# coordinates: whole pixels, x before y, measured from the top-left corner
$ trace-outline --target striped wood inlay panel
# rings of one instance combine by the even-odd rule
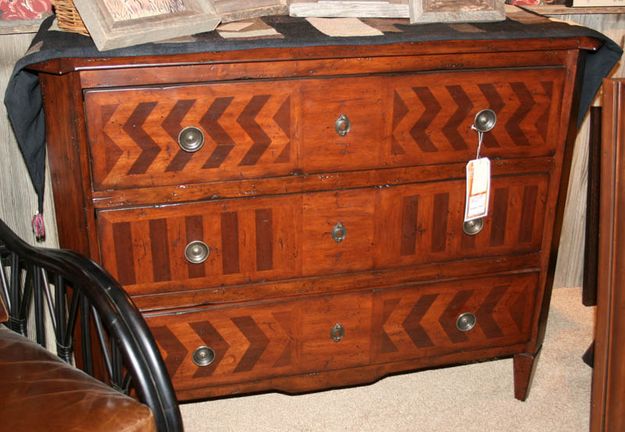
[[[373,188],[291,195],[271,198],[231,200],[147,209],[101,211],[98,216],[103,244],[115,247],[103,248],[104,266],[134,293],[170,291],[184,281],[200,287],[336,273],[380,269],[473,257],[537,251],[541,246],[548,179],[547,175],[498,176],[493,179],[489,212],[482,231],[473,237],[463,233],[465,181],[411,184],[380,189]],[[184,259],[184,246],[197,239],[210,246],[210,255],[205,263],[191,264]],[[343,226],[346,234],[343,240],[337,242],[331,233],[339,223]]]

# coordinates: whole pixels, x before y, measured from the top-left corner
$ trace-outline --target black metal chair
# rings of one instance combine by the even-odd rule
[[[132,396],[151,408],[159,431],[175,432],[183,430],[180,412],[170,379],[155,342],[144,320],[123,288],[102,268],[82,255],[66,250],[33,247],[23,241],[0,219],[0,290],[9,312],[8,327],[47,348],[46,319],[50,320],[56,346],[51,350],[66,362],[78,365],[81,369],[119,391]]]

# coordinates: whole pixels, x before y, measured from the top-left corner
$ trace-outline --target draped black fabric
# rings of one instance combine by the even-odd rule
[[[5,102],[9,117],[39,200],[40,212],[42,211],[45,161],[45,122],[38,77],[28,69],[30,65],[56,58],[69,58],[80,57],[89,58],[184,54],[206,52],[215,52],[259,48],[299,47],[333,45],[380,45],[404,42],[417,42],[459,40],[520,40],[543,38],[568,38],[591,37],[601,41],[602,45],[597,51],[584,53],[578,122],[582,121],[601,83],[621,57],[622,51],[618,45],[599,32],[580,26],[555,21],[520,11],[500,22],[459,25],[441,23],[410,25],[407,19],[379,20],[362,20],[368,24],[374,26],[381,23],[382,36],[351,37],[330,37],[319,31],[305,19],[285,16],[266,17],[262,19],[266,25],[274,28],[280,35],[276,37],[229,39],[222,38],[217,31],[200,34],[178,41],[168,41],[164,43],[153,43],[101,52],[95,46],[90,38],[72,33],[51,30],[53,16],[44,21],[27,54],[17,62],[5,94]]]

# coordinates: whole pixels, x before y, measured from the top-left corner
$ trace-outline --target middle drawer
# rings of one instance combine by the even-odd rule
[[[540,250],[543,231],[548,180],[547,174],[494,177],[489,213],[479,234],[469,235],[463,231],[465,182],[461,180],[403,185],[379,189],[373,187],[348,190],[229,200],[144,208],[99,211],[97,217],[103,265],[134,295],[264,281],[390,268],[447,261],[467,257],[491,256]]]

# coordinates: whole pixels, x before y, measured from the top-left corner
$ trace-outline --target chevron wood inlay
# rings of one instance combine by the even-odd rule
[[[158,326],[150,329],[154,337],[158,342],[163,353],[163,358],[169,373],[173,377],[177,372],[189,352],[185,346],[172,332],[167,326]]]
[[[421,322],[425,315],[439,295],[436,294],[422,296],[411,310],[409,314],[403,322],[402,326],[416,347],[423,347],[432,346],[433,342],[421,324]]]
[[[224,114],[234,99],[233,97],[221,97],[214,100],[204,116],[200,119],[200,124],[216,144],[215,148],[211,154],[208,160],[203,166],[203,168],[219,168],[228,156],[236,144],[233,139],[221,125],[219,120]]]
[[[211,376],[219,366],[230,347],[230,345],[209,321],[198,321],[196,322],[190,322],[189,325],[195,333],[202,341],[204,345],[212,349],[215,355],[214,361],[210,365],[198,368],[193,375],[195,377]]]
[[[253,97],[237,119],[237,121],[252,140],[253,144],[249,149],[239,164],[242,165],[255,165],[268,147],[271,141],[269,137],[264,131],[262,127],[257,123],[256,118],[269,99],[269,95],[257,95]]]
[[[128,172],[129,175],[138,174],[144,174],[148,169],[151,164],[156,158],[161,150],[159,146],[144,128],[145,122],[157,105],[157,102],[142,102],[137,105],[123,126],[123,129],[126,133],[141,150],[138,156],[134,161]]]
[[[442,129],[443,133],[447,138],[454,150],[463,150],[468,147],[463,136],[459,130],[463,122],[465,122],[467,118],[470,118],[470,114],[473,110],[474,106],[470,98],[460,85],[451,85],[445,86],[457,108],[455,110]]]
[[[423,152],[434,152],[438,150],[432,141],[428,132],[429,127],[442,109],[440,104],[429,89],[426,87],[417,87],[412,89],[421,102],[423,107],[428,107],[422,111],[421,115],[410,131],[410,133],[415,142]]]
[[[248,348],[235,369],[234,372],[239,372],[248,371],[252,369],[264,352],[269,344],[269,340],[252,318],[248,316],[236,317],[232,319],[235,324],[249,343]]]
[[[170,375],[178,377],[182,376],[195,379],[231,379],[237,375],[270,374],[272,369],[282,370],[296,366],[293,362],[295,345],[293,335],[297,321],[293,319],[293,307],[299,307],[298,302],[294,305],[276,305],[249,309],[246,315],[238,314],[236,308],[229,308],[220,311],[192,313],[183,320],[175,316],[162,316],[148,317],[148,322],[153,333],[157,338]],[[193,351],[202,346],[207,347],[214,352],[214,360],[208,366],[198,366],[192,363]]]
[[[167,132],[174,142],[178,141],[180,132],[183,128],[183,120],[196,102],[195,98],[186,100],[178,100],[161,125]],[[192,158],[192,153],[186,152],[181,149],[179,149],[177,153],[166,168],[166,171],[171,171],[178,172],[182,170]]]
[[[438,320],[441,327],[444,331],[449,339],[454,343],[466,342],[468,338],[467,334],[460,331],[456,328],[456,320],[460,312],[464,311],[468,302],[474,294],[474,292],[470,290],[463,290],[455,293],[452,299],[442,313]]]
[[[374,319],[374,334],[377,339],[374,344],[379,360],[388,359],[403,358],[407,355],[422,356],[438,351],[443,352],[458,345],[467,346],[481,346],[503,340],[507,342],[522,341],[529,336],[529,327],[523,324],[523,320],[530,313],[533,302],[532,297],[538,277],[534,274],[518,277],[507,277],[504,283],[493,285],[494,279],[455,283],[444,283],[412,290],[406,289],[398,289],[380,293],[375,301],[380,312],[379,319]],[[468,332],[462,332],[456,326],[456,321],[459,315],[466,312],[475,314],[477,321],[476,326]]]
[[[454,74],[433,77],[427,76],[412,80],[404,79],[392,83],[393,89],[392,99],[389,108],[392,112],[392,134],[388,151],[392,161],[419,163],[424,158],[430,162],[442,160],[461,160],[476,150],[477,134],[470,129],[477,111],[488,108],[496,112],[498,119],[496,127],[484,136],[483,149],[488,156],[509,156],[513,154],[549,154],[554,145],[550,140],[557,128],[557,103],[551,103],[558,98],[555,93],[561,89],[562,77],[558,72],[547,70],[539,80],[529,77],[536,73],[519,71],[518,80],[511,80],[511,75],[492,72],[485,74],[463,74],[462,85],[455,82]]]
[[[117,185],[138,186],[210,180],[229,176],[236,178],[270,172],[286,174],[296,162],[293,147],[291,143],[293,130],[291,124],[292,85],[286,84],[270,89],[253,84],[233,85],[219,85],[156,89],[136,89],[131,92],[118,91],[86,93],[87,109],[100,120],[88,124],[91,145],[107,147],[101,159],[98,155],[94,160],[94,179],[97,186],[108,187]],[[199,128],[204,135],[204,146],[196,152],[186,152],[178,146],[178,137],[182,129],[191,126]]]

